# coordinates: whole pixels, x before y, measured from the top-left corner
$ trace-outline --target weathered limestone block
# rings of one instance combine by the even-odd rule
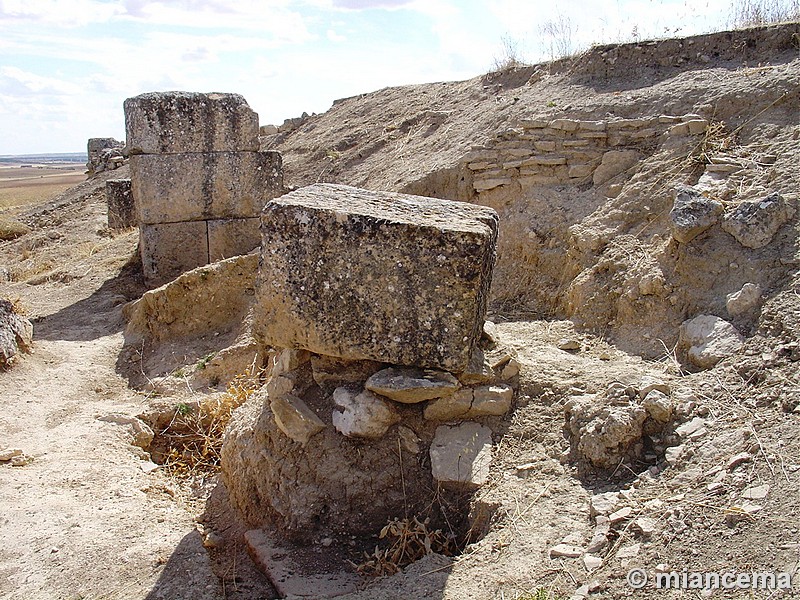
[[[391,367],[377,372],[370,376],[364,386],[371,391],[401,403],[412,404],[449,395],[456,391],[460,386],[458,380],[449,373],[434,370],[404,369]]]
[[[136,155],[131,157],[130,164],[134,198],[140,223],[147,224],[230,218],[257,218],[266,203],[283,192],[282,156],[276,152],[210,152],[157,155]]]
[[[185,272],[208,263],[208,241],[207,224],[204,220],[192,222],[140,225],[140,250],[144,276],[149,285],[160,285],[171,280]]]
[[[159,154],[197,152],[253,151],[259,150],[259,130],[258,115],[252,111],[243,97],[237,94],[217,93],[165,92],[161,93],[148,93],[126,99],[124,105],[127,142],[130,154]]]
[[[634,150],[624,150],[622,151],[609,151],[604,154],[602,158],[601,163],[595,170],[593,176],[594,185],[601,185],[607,182],[616,176],[634,167],[641,159],[643,156]]]
[[[108,169],[115,169],[123,163],[124,159],[124,143],[113,138],[89,138],[87,142],[87,151],[88,161],[86,164],[89,178]]]
[[[274,199],[267,204],[262,215],[262,257],[255,313],[255,335],[266,345],[306,348],[316,353],[350,359],[370,359],[394,364],[463,371],[481,334],[495,256],[498,219],[493,209],[464,203],[385,192],[374,192],[340,185],[316,184]]]
[[[246,254],[258,247],[261,241],[260,230],[260,218],[244,218],[238,219],[208,220],[208,239],[209,263],[235,256]]]
[[[111,179],[106,182],[105,193],[106,191],[108,228],[113,229],[122,229],[137,226],[134,200],[131,187],[131,179]]]
[[[443,425],[437,428],[430,450],[431,465],[433,476],[444,487],[459,489],[474,490],[487,482],[491,460],[491,451],[492,441],[490,429],[475,422],[466,422],[456,426]]]

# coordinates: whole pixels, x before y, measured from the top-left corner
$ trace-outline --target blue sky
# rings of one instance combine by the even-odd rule
[[[528,0],[373,0],[163,0],[0,0],[0,154],[82,151],[88,137],[124,137],[123,99],[143,92],[169,90],[237,92],[245,96],[264,124],[328,109],[333,100],[394,85],[470,78],[485,72],[504,54],[504,40],[510,40],[521,57],[533,63],[549,58],[555,38],[552,25],[561,23],[560,32],[568,31],[573,51],[597,43],[700,33],[725,27],[731,0],[595,0],[547,2]]]

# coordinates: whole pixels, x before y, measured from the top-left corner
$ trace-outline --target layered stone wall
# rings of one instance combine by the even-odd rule
[[[635,165],[646,155],[660,136],[700,135],[708,128],[708,121],[698,115],[690,114],[681,116],[665,115],[647,118],[603,120],[549,119],[524,120],[518,126],[500,133],[493,142],[476,148],[464,159],[472,172],[474,189],[479,193],[516,182],[524,188],[536,185],[572,184],[591,183],[601,185],[619,173]]]
[[[152,285],[159,285],[190,269],[218,260],[245,253],[260,245],[259,213],[267,201],[283,193],[283,173],[280,153],[258,151],[258,116],[250,108],[243,97],[235,94],[168,92],[145,94],[125,100],[125,115],[136,218],[140,228],[140,249],[145,279]]]

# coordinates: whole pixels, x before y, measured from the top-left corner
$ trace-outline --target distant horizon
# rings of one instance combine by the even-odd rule
[[[88,160],[88,154],[85,150],[83,151],[45,152],[40,152],[17,154],[0,154],[0,160],[19,159],[17,160],[32,158],[44,158],[71,157],[80,158],[83,160]]]

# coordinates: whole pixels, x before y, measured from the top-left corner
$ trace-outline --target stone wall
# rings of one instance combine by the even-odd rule
[[[107,213],[108,227],[111,229],[123,229],[137,226],[134,201],[131,186],[131,181],[128,177],[122,179],[112,179],[107,181],[105,189],[107,204]]]
[[[601,185],[625,170],[637,164],[651,149],[659,136],[678,136],[704,133],[708,126],[707,120],[696,114],[679,116],[665,115],[647,118],[602,120],[552,119],[527,120],[501,133],[490,143],[473,149],[464,159],[473,175],[474,190],[479,193],[516,182],[524,188],[536,185],[573,184],[590,183]]]
[[[125,143],[112,138],[89,138],[87,144],[87,149],[88,161],[86,165],[87,169],[87,174],[90,178],[104,171],[117,169],[124,164],[126,157]]]
[[[144,275],[150,285],[159,285],[190,269],[218,260],[249,252],[260,244],[258,216],[266,201],[284,193],[281,155],[275,152],[258,152],[258,116],[249,107],[244,98],[236,94],[168,92],[145,94],[125,100],[125,115],[136,218],[140,228],[140,246]]]

